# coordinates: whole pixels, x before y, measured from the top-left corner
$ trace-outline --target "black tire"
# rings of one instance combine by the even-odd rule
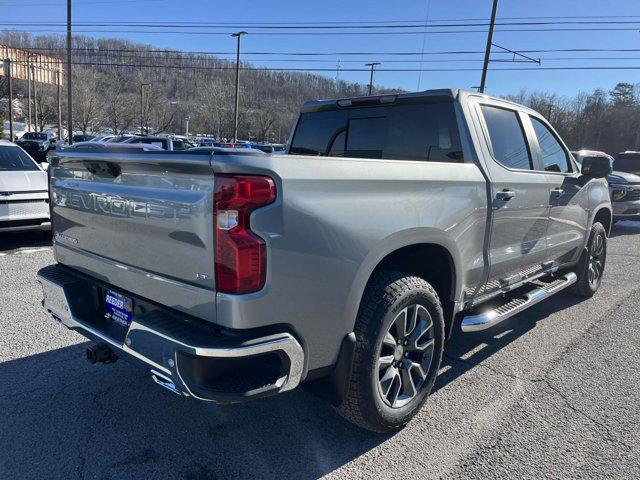
[[[413,418],[425,402],[434,384],[443,354],[444,332],[443,310],[437,294],[431,285],[422,278],[392,271],[382,271],[374,274],[364,293],[355,326],[356,342],[352,373],[345,397],[338,410],[343,417],[360,427],[371,431],[383,433],[401,428]],[[389,336],[393,337],[393,331],[399,339],[396,344],[390,344]],[[392,365],[382,366],[389,357],[393,358]],[[400,340],[400,324],[403,328],[405,340]],[[412,390],[416,393],[412,396],[403,392]],[[385,382],[390,373],[393,378]],[[388,394],[382,393],[388,386]],[[427,360],[430,355],[430,362],[427,368]],[[412,323],[414,330],[408,331]]]
[[[607,250],[607,235],[604,227],[600,222],[595,222],[592,226],[586,248],[581,257],[575,271],[578,278],[574,286],[574,293],[579,296],[588,298],[593,296],[600,286],[605,267]],[[594,277],[594,272],[597,273]]]

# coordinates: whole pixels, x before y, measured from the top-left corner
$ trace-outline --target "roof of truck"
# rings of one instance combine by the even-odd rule
[[[329,99],[308,101],[302,105],[301,112],[308,112],[322,110],[328,110],[336,108],[345,108],[362,106],[385,105],[383,104],[412,102],[421,99],[426,102],[433,101],[441,102],[446,101],[452,102],[456,100],[461,96],[474,95],[501,102],[514,105],[521,109],[531,110],[529,108],[507,99],[456,88],[451,88],[447,89],[434,89],[417,92],[400,93],[398,94],[393,93],[367,96],[353,97],[337,99]]]
[[[305,102],[301,108],[301,112],[305,112],[328,109],[336,107],[365,106],[365,105],[393,103],[404,100],[428,99],[437,100],[454,101],[457,97],[460,89],[433,89],[424,91],[394,94],[384,94],[336,99],[314,100]]]

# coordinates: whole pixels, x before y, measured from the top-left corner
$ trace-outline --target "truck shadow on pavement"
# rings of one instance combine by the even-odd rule
[[[496,353],[534,328],[538,322],[558,312],[569,308],[585,300],[583,298],[577,297],[568,292],[562,292],[487,330],[470,334],[457,333],[445,346],[445,351],[440,374],[434,388],[433,394],[439,389],[454,381],[463,374],[476,367]],[[504,375],[511,375],[505,371]]]
[[[177,478],[192,480],[227,478],[316,478],[333,471],[385,442],[393,441],[393,435],[378,435],[363,431],[342,420],[326,403],[301,389],[248,404],[221,407],[178,396],[154,386],[145,371],[121,361],[112,365],[96,366],[82,361],[87,342],[0,364],[0,469],[3,478]],[[487,332],[457,336],[447,344],[443,371],[436,384],[435,393],[535,327],[537,322],[580,301],[569,295],[560,295],[530,309]]]
[[[614,238],[619,236],[626,235],[640,234],[640,222],[635,222],[624,221],[614,224],[611,230],[610,238]]]
[[[0,252],[9,252],[23,248],[33,248],[48,247],[52,245],[50,232],[43,232],[35,231],[33,232],[10,232],[0,233]]]

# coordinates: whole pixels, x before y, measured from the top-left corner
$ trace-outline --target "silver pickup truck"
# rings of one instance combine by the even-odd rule
[[[511,102],[459,90],[433,90],[417,93],[307,102],[303,107],[291,135],[287,155],[226,151],[165,152],[97,151],[89,147],[56,151],[50,159],[49,177],[56,263],[38,272],[46,308],[58,322],[98,342],[86,351],[90,362],[111,362],[120,357],[142,362],[156,383],[182,396],[221,403],[237,402],[290,390],[303,382],[330,401],[343,416],[363,428],[384,433],[405,425],[423,405],[437,377],[445,342],[456,331],[473,332],[491,327],[570,286],[580,296],[591,297],[602,280],[612,212],[605,176],[611,171],[609,162],[595,157],[584,160],[581,172],[559,136],[540,114]]]

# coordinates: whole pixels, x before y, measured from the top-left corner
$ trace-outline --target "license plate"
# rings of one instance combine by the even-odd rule
[[[114,322],[114,323],[123,327],[128,327],[131,323],[133,315],[133,303],[132,299],[112,290],[104,290],[105,318]]]

